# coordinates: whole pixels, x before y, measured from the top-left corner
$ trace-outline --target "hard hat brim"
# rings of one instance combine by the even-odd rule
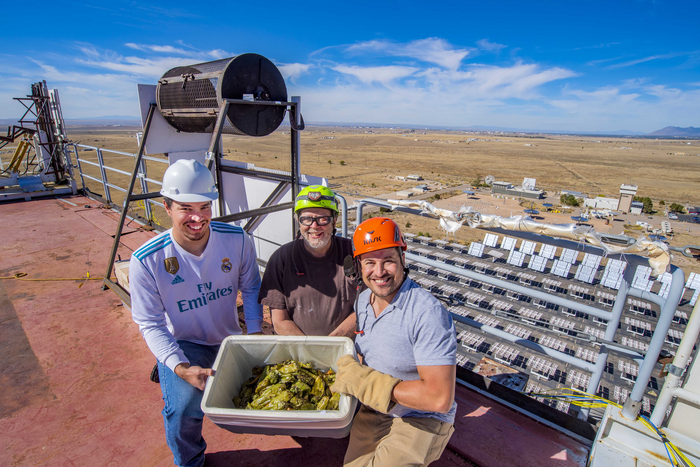
[[[218,199],[218,192],[209,193],[201,194],[193,194],[189,193],[177,194],[177,195],[165,193],[164,190],[160,190],[160,194],[174,201],[179,202],[209,202]]]

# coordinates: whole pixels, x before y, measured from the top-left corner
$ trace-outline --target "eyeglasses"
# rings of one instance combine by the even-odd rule
[[[315,221],[318,226],[325,226],[329,224],[333,221],[333,216],[329,216],[309,217],[303,216],[298,218],[301,225],[307,226],[311,226]]]

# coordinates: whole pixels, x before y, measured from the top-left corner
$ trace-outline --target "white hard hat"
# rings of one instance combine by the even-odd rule
[[[218,192],[212,174],[204,165],[193,159],[189,160],[181,159],[172,164],[166,171],[163,178],[162,188],[160,194],[177,202],[203,202],[212,201],[218,198]]]

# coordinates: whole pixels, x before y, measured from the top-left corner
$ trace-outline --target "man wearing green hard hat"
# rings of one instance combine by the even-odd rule
[[[259,303],[270,307],[275,332],[281,335],[354,336],[355,320],[353,305],[356,295],[356,284],[345,275],[343,266],[345,257],[352,256],[352,240],[334,235],[338,212],[337,201],[334,193],[328,187],[314,184],[301,190],[295,200],[294,214],[299,224],[300,234],[297,239],[281,247],[270,257],[263,277],[259,298]]]

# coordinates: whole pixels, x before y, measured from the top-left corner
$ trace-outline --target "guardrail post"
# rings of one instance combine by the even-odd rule
[[[102,152],[100,148],[96,148],[96,152],[99,164],[100,171],[102,180],[105,197],[109,203],[113,203],[112,202],[110,191],[107,182],[107,178],[106,171],[104,167],[104,164]]]
[[[143,158],[140,162],[139,175],[142,193],[148,193],[147,174],[146,164]],[[150,200],[146,199],[144,201],[144,207],[147,220],[152,223],[152,212],[150,202]]]
[[[75,153],[77,167],[79,170],[82,186],[83,192],[85,192],[86,188],[81,165],[79,156],[77,144],[73,142],[72,146]]]
[[[343,237],[347,238],[348,234],[347,224],[348,220],[347,205],[345,198],[340,195],[336,194],[336,198],[340,201],[341,215],[341,222],[342,224],[341,229],[341,233]]]

